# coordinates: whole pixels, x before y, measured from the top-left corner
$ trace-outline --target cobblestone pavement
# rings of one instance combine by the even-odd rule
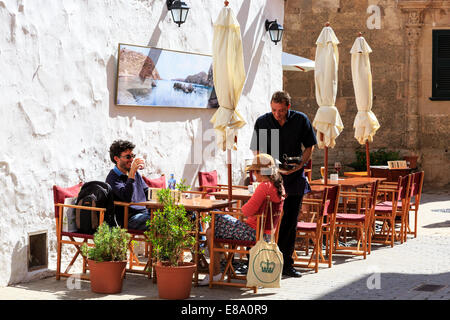
[[[325,264],[316,273],[302,269],[302,278],[286,278],[281,280],[281,288],[273,289],[259,289],[257,294],[245,289],[217,287],[210,289],[206,287],[192,287],[190,300],[210,300],[295,300],[308,299],[331,300],[339,299],[348,300],[392,300],[396,299],[417,300],[450,300],[450,196],[448,192],[423,194],[420,209],[418,238],[409,238],[406,243],[397,244],[393,247],[374,244],[372,252],[367,258],[335,255],[332,268],[328,268]],[[89,282],[69,280],[56,281],[54,276],[39,280],[0,288],[0,300],[18,300],[24,299],[37,300],[73,299],[114,300],[142,299],[149,300],[158,299],[157,285],[141,275],[127,275],[123,285],[122,294],[108,295],[91,293]]]

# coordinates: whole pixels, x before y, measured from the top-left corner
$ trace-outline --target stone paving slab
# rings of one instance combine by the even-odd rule
[[[325,264],[317,272],[302,270],[303,277],[282,279],[280,288],[268,289],[259,289],[256,295],[251,290],[223,287],[192,287],[190,300],[300,300],[304,299],[333,300],[450,300],[450,211],[450,198],[448,193],[423,194],[420,210],[419,233],[417,238],[409,238],[407,242],[393,247],[374,244],[372,252],[367,258],[335,255],[332,268],[328,268]],[[157,285],[142,275],[129,274],[124,281],[122,293],[113,295],[91,293],[89,282],[74,279],[57,281],[52,277],[26,283],[22,283],[0,289],[0,299],[5,300],[138,300],[158,300]],[[441,289],[430,292],[414,290],[424,284],[443,285]]]

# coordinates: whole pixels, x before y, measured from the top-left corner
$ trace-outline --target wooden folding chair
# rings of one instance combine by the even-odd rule
[[[311,159],[306,163],[305,167],[304,172],[308,179],[308,181],[312,181],[312,159]]]
[[[399,240],[402,244],[406,239],[406,221],[406,217],[409,213],[410,191],[409,191],[411,175],[407,175],[399,178],[396,187],[389,187],[385,185],[380,186],[379,191],[380,193],[384,193],[386,198],[390,199],[377,204],[374,211],[374,232],[372,242],[378,243],[389,244],[393,247],[396,240]],[[375,225],[377,221],[382,223],[381,228],[377,233]],[[397,225],[400,224],[398,232],[397,231]]]
[[[54,185],[53,188],[53,192],[55,208],[56,231],[57,241],[57,257],[56,280],[60,280],[60,277],[71,277],[73,274],[69,272],[80,255],[82,258],[82,274],[80,275],[80,279],[90,280],[86,272],[88,268],[87,265],[87,259],[82,255],[81,246],[85,243],[89,246],[94,246],[94,244],[87,241],[93,239],[93,234],[85,234],[74,232],[69,232],[63,231],[63,220],[64,208],[72,208],[99,212],[99,225],[101,225],[104,220],[105,208],[99,208],[64,204],[64,200],[67,198],[77,197],[80,189],[83,183],[78,184],[68,188],[64,188]],[[76,252],[72,258],[64,272],[61,272],[62,256],[62,247],[67,244],[75,246]]]
[[[356,229],[358,241],[356,246],[351,246],[345,247],[339,246],[339,236],[336,236],[336,240],[334,249],[334,253],[354,255],[362,255],[366,260],[366,254],[370,254],[371,250],[373,217],[377,199],[379,184],[379,179],[378,181],[373,182],[370,188],[370,192],[357,192],[353,191],[349,192],[341,192],[340,196],[344,201],[350,199],[354,200],[356,203],[356,213],[346,213],[339,210],[336,216],[336,222],[335,226],[337,235],[341,232],[347,232],[347,229]]]
[[[148,239],[143,230],[136,230],[128,228],[128,216],[129,208],[130,204],[126,202],[114,201],[114,206],[123,206],[124,216],[124,224],[123,228],[127,230],[131,237],[128,246],[129,255],[128,260],[128,265],[125,271],[129,273],[133,273],[142,274],[146,275],[149,279],[152,277],[152,247],[150,242],[148,242]],[[147,257],[147,262],[140,262],[138,255],[135,251],[135,242],[143,242],[146,248],[145,253],[145,257]]]
[[[256,232],[256,241],[246,241],[214,238],[213,244],[210,253],[210,277],[209,288],[211,288],[215,285],[219,285],[239,287],[246,287],[246,275],[238,275],[232,264],[235,253],[243,256],[248,256],[250,249],[264,236],[260,232],[262,222],[264,225],[264,230],[274,233],[276,243],[278,240],[278,236],[279,228],[283,214],[283,202],[277,203],[272,202],[272,217],[270,217],[270,197],[268,196],[264,204],[265,208],[264,221],[262,219],[262,215],[256,215],[257,219]],[[217,281],[213,281],[214,259],[214,255],[224,253],[226,263],[224,271],[221,278]],[[239,210],[235,209],[229,212],[219,211],[211,211],[210,213],[212,217],[210,225],[212,234],[215,235],[215,215],[220,214],[229,214],[235,216],[236,218],[245,217]],[[257,292],[257,287],[251,287],[256,294]],[[273,229],[271,229],[271,219],[273,219]]]
[[[332,265],[332,260],[336,212],[338,207],[338,202],[340,191],[340,186],[327,187],[323,192],[322,199],[303,199],[304,203],[318,208],[315,220],[315,222],[307,222],[299,221],[297,224],[296,239],[304,239],[306,243],[305,254],[309,255],[308,246],[311,241],[313,244],[313,249],[310,257],[302,257],[295,249],[293,256],[294,262],[293,266],[312,269],[317,273],[318,271],[319,263],[327,263],[330,268]],[[327,259],[324,257],[322,248],[324,235],[325,237]]]
[[[418,219],[418,214],[421,197],[424,177],[424,171],[420,171],[412,174],[410,192],[410,196],[411,200],[410,205],[410,213],[414,213],[414,231],[411,231],[410,224],[409,213],[407,216],[407,224],[408,234],[413,234],[415,239],[417,237]]]

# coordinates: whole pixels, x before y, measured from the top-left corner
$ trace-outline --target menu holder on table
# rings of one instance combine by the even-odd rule
[[[388,161],[388,168],[391,169],[404,169],[408,168],[407,163],[405,160],[400,160],[402,161]]]

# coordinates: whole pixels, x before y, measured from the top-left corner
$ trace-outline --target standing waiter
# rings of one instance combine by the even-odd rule
[[[279,248],[283,255],[284,262],[283,271],[283,276],[296,277],[301,277],[301,273],[292,266],[294,262],[292,257],[295,245],[297,221],[299,212],[302,202],[303,195],[311,190],[304,173],[304,167],[310,159],[313,151],[314,146],[317,142],[311,123],[306,115],[301,112],[290,110],[291,104],[291,97],[287,92],[279,91],[273,94],[271,100],[271,108],[272,112],[267,113],[261,116],[256,120],[250,148],[255,154],[261,152],[270,154],[281,162],[283,162],[283,156],[292,157],[301,157],[301,162],[292,169],[288,170],[279,170],[283,178],[283,183],[287,197],[284,202],[283,212],[284,212],[280,227],[278,243]],[[302,152],[302,144],[304,149]]]

